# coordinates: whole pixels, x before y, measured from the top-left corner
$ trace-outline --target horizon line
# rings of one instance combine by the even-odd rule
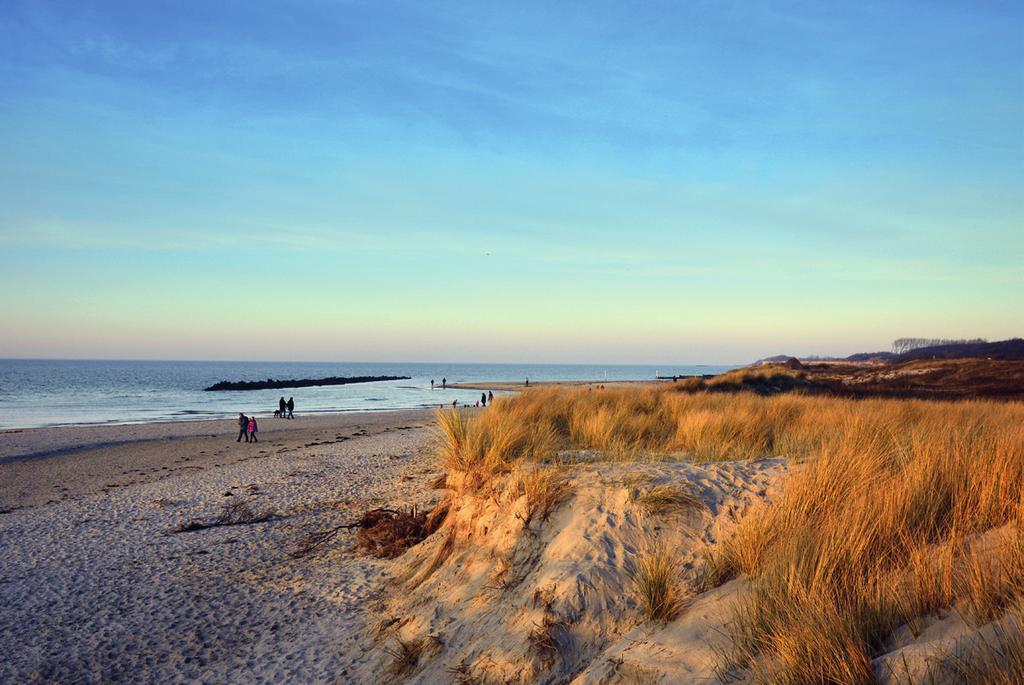
[[[286,360],[264,359],[196,359],[85,357],[18,357],[0,357],[0,361],[57,361],[80,362],[159,362],[182,363],[196,362],[201,363],[256,363],[313,364],[387,364],[480,365],[513,366],[533,365],[544,366],[645,366],[656,367],[660,365],[667,366],[737,366],[754,362],[730,363],[698,362],[598,362],[506,361],[502,362],[480,361],[419,361],[397,360],[376,361],[354,360]]]

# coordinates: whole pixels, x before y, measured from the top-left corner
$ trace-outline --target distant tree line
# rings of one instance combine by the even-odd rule
[[[916,338],[902,338],[895,340],[892,344],[892,352],[897,355],[921,348],[944,345],[971,344],[987,343],[986,339],[979,338],[973,339],[938,339]]]

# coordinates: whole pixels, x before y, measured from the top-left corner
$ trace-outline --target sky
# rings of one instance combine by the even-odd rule
[[[0,357],[633,363],[741,363],[771,354],[839,354],[884,349],[898,336],[1002,339],[1024,335],[1024,8],[1020,2],[450,2],[67,2],[4,0],[0,13]]]

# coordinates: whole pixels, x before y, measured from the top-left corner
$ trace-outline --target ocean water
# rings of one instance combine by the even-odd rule
[[[471,404],[480,398],[480,390],[430,390],[430,380],[447,379],[449,383],[493,381],[596,380],[645,380],[660,375],[691,375],[723,372],[732,366],[684,366],[379,363],[134,361],[66,360],[0,360],[0,429],[71,425],[210,419],[231,417],[243,412],[260,416],[273,414],[281,395],[295,398],[296,414],[322,412],[387,410],[449,405],[455,400]],[[220,380],[243,380],[319,378],[331,376],[377,376],[381,375],[410,376],[411,380],[279,390],[206,392],[202,389]]]

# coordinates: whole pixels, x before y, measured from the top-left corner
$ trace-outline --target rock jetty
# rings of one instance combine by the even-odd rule
[[[241,391],[326,386],[400,380],[410,380],[409,376],[358,376],[356,377],[330,377],[319,379],[308,379],[280,380],[270,379],[255,381],[221,381],[203,389],[207,391]]]

